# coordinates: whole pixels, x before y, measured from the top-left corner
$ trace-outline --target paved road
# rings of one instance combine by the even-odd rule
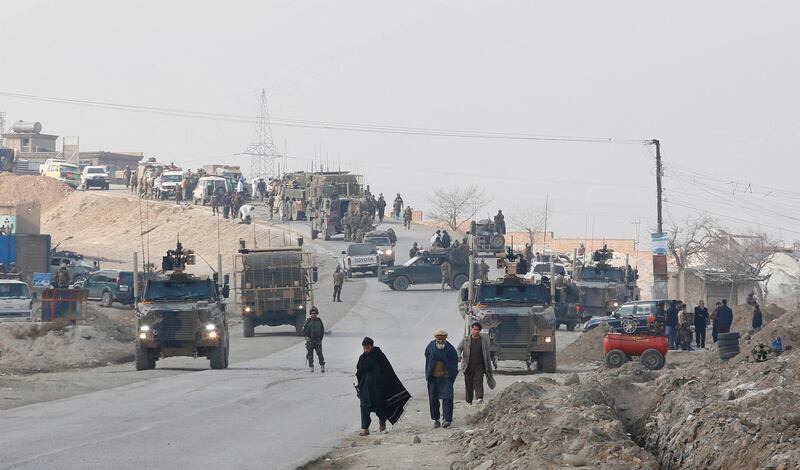
[[[292,345],[250,360],[234,361],[229,369],[220,371],[209,370],[157,378],[61,400],[0,411],[0,468],[48,468],[71,469],[102,468],[128,469],[193,468],[293,468],[324,454],[348,433],[358,428],[358,403],[351,385],[363,335],[371,336],[382,347],[409,390],[416,396],[424,395],[423,351],[434,330],[444,328],[457,334],[464,328],[456,309],[456,292],[413,287],[408,292],[394,292],[369,277],[347,281],[342,296],[346,303],[335,306],[342,309],[324,343],[329,372],[312,374],[304,367],[304,348],[299,339]],[[399,224],[398,261],[405,261],[411,242],[424,243],[429,235],[424,229],[406,231]],[[317,241],[310,244],[319,256],[335,256],[344,246],[343,241]],[[323,291],[318,294],[323,320],[331,304]],[[270,336],[235,341],[270,342]],[[295,224],[294,228],[307,236],[306,224]]]

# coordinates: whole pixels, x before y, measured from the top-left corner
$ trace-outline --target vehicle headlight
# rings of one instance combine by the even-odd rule
[[[298,305],[297,308],[300,309],[304,309],[304,305]]]
[[[139,338],[143,340],[146,339],[147,335],[146,333],[142,332],[139,334]]]
[[[208,335],[209,338],[212,339],[216,339],[217,337],[217,332],[215,331],[211,331]]]
[[[385,254],[390,255],[394,254],[392,253],[394,252],[390,249],[388,250],[386,250]]]
[[[212,331],[216,330],[216,325],[211,323],[205,325],[205,329],[208,331]]]
[[[552,337],[550,336],[546,336],[545,339],[545,343],[551,343],[552,341]]]
[[[246,306],[244,310],[246,314],[247,313],[250,313],[252,310],[250,306]]]
[[[617,302],[613,302],[613,306],[615,307],[619,307],[619,303]]]
[[[140,327],[140,331],[143,332],[148,332],[150,329],[149,325],[143,325]]]

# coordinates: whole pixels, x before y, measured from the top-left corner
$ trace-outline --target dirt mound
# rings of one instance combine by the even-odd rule
[[[753,312],[753,307],[746,305],[739,305],[734,307],[733,308],[733,316],[732,331],[746,332],[751,329]],[[764,326],[786,313],[786,310],[774,304],[770,304],[762,308],[762,315]]]
[[[53,178],[41,176],[27,175],[15,175],[7,173],[0,173],[0,202],[38,201],[42,209],[42,212],[46,212],[58,205],[61,201],[73,191],[70,187]]]
[[[558,354],[558,361],[562,363],[575,365],[587,362],[603,362],[605,355],[603,349],[603,338],[605,334],[609,329],[607,325],[601,325],[593,329],[583,333],[574,341]]]
[[[487,408],[476,417],[477,430],[455,433],[450,439],[467,450],[463,460],[454,462],[452,468],[473,468],[480,462],[492,461],[495,468],[553,468],[565,466],[611,469],[658,469],[655,459],[630,439],[624,420],[616,406],[616,401],[621,400],[618,406],[638,415],[642,408],[627,405],[628,396],[637,398],[642,403],[641,394],[631,391],[631,384],[622,376],[594,379],[572,388],[554,383],[540,385],[520,382],[512,385],[487,404]]]

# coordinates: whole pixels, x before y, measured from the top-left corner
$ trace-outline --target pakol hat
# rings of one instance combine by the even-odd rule
[[[441,329],[436,331],[435,331],[433,335],[434,337],[441,336],[447,337],[448,335],[448,334],[445,330]]]

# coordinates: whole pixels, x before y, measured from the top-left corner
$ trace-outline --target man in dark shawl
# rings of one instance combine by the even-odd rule
[[[447,331],[439,330],[434,333],[435,340],[430,342],[425,350],[426,366],[425,370],[429,399],[431,418],[434,422],[434,428],[443,427],[447,428],[451,425],[453,417],[453,405],[454,393],[453,386],[458,373],[458,354],[454,346],[447,341]],[[440,423],[440,399],[442,403],[443,419]]]
[[[360,436],[368,436],[371,422],[370,414],[374,412],[379,417],[379,432],[385,432],[387,420],[394,425],[400,418],[404,410],[404,406],[411,396],[399,380],[387,358],[379,347],[374,347],[374,341],[366,336],[362,342],[364,352],[359,358],[357,365],[357,390],[360,401],[361,415],[361,429]]]

